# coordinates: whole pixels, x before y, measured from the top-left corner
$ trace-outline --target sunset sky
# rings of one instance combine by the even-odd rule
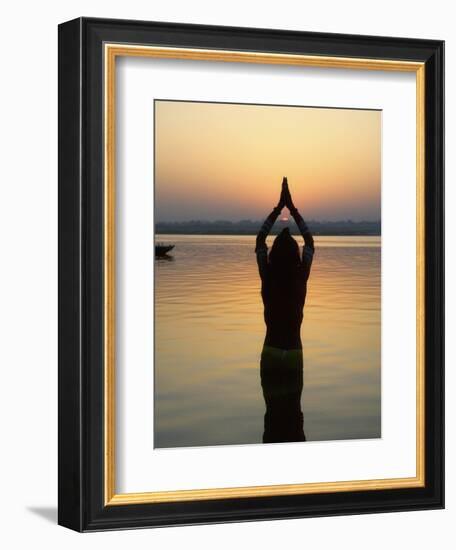
[[[263,219],[278,201],[283,176],[287,176],[294,203],[308,220],[379,220],[381,191],[381,112],[377,111],[189,102],[155,101],[155,209],[157,221],[220,220]]]

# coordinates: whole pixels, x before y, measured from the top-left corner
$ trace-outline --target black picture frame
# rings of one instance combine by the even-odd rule
[[[59,423],[58,524],[78,531],[89,531],[173,525],[198,524],[443,508],[444,501],[444,45],[442,41],[242,28],[85,18],[78,18],[59,26],[59,286]],[[103,44],[107,42],[215,49],[360,58],[418,61],[425,64],[425,250],[425,486],[421,488],[391,489],[197,501],[106,506],[104,496],[103,298],[103,70]]]

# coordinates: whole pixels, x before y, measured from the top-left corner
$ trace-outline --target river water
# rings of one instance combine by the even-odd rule
[[[222,236],[158,235],[155,240],[176,244],[169,259],[155,259],[155,287],[154,444],[155,448],[192,446],[261,443],[263,439],[265,406],[260,379],[260,359],[265,331],[259,279],[254,251],[255,236]],[[376,438],[381,436],[381,371],[380,367],[381,319],[381,254],[380,237],[315,237],[316,251],[309,281],[302,328],[304,383],[301,401],[306,441]]]

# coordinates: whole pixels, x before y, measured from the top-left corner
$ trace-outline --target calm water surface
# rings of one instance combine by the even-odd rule
[[[259,365],[265,330],[259,279],[254,251],[255,236],[197,236],[159,235],[156,240],[176,244],[170,260],[156,259],[155,308],[155,447],[165,447],[262,443],[265,407],[261,386]],[[381,250],[379,237],[317,237],[314,261],[309,281],[301,331],[304,357],[304,386],[301,402],[304,415],[304,429],[307,441],[380,437],[380,274]]]

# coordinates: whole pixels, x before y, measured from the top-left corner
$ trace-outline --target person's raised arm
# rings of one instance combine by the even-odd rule
[[[285,182],[284,189],[285,204],[293,217],[304,240],[305,244],[303,248],[302,261],[302,265],[304,269],[304,275],[307,280],[310,273],[314,254],[314,242],[313,237],[306,223],[293,203],[287,182]]]
[[[256,247],[255,251],[257,252],[259,249],[266,248],[266,238],[268,235],[278,216],[280,215],[281,211],[285,205],[283,183],[282,185],[282,191],[280,197],[279,203],[275,206],[262,225],[257,235],[256,242]],[[284,182],[286,179],[284,177]]]
[[[303,218],[298,211],[294,204],[292,200],[290,190],[289,192],[288,184],[285,177],[284,186],[284,195],[285,203],[295,221],[298,228],[305,242],[305,246],[310,248],[314,251],[314,242],[313,237],[306,223]]]
[[[285,204],[284,197],[283,186],[279,202],[277,205],[268,216],[262,225],[257,235],[256,242],[256,247],[255,249],[260,276],[263,279],[267,269],[267,265],[268,261],[267,254],[266,238]]]

